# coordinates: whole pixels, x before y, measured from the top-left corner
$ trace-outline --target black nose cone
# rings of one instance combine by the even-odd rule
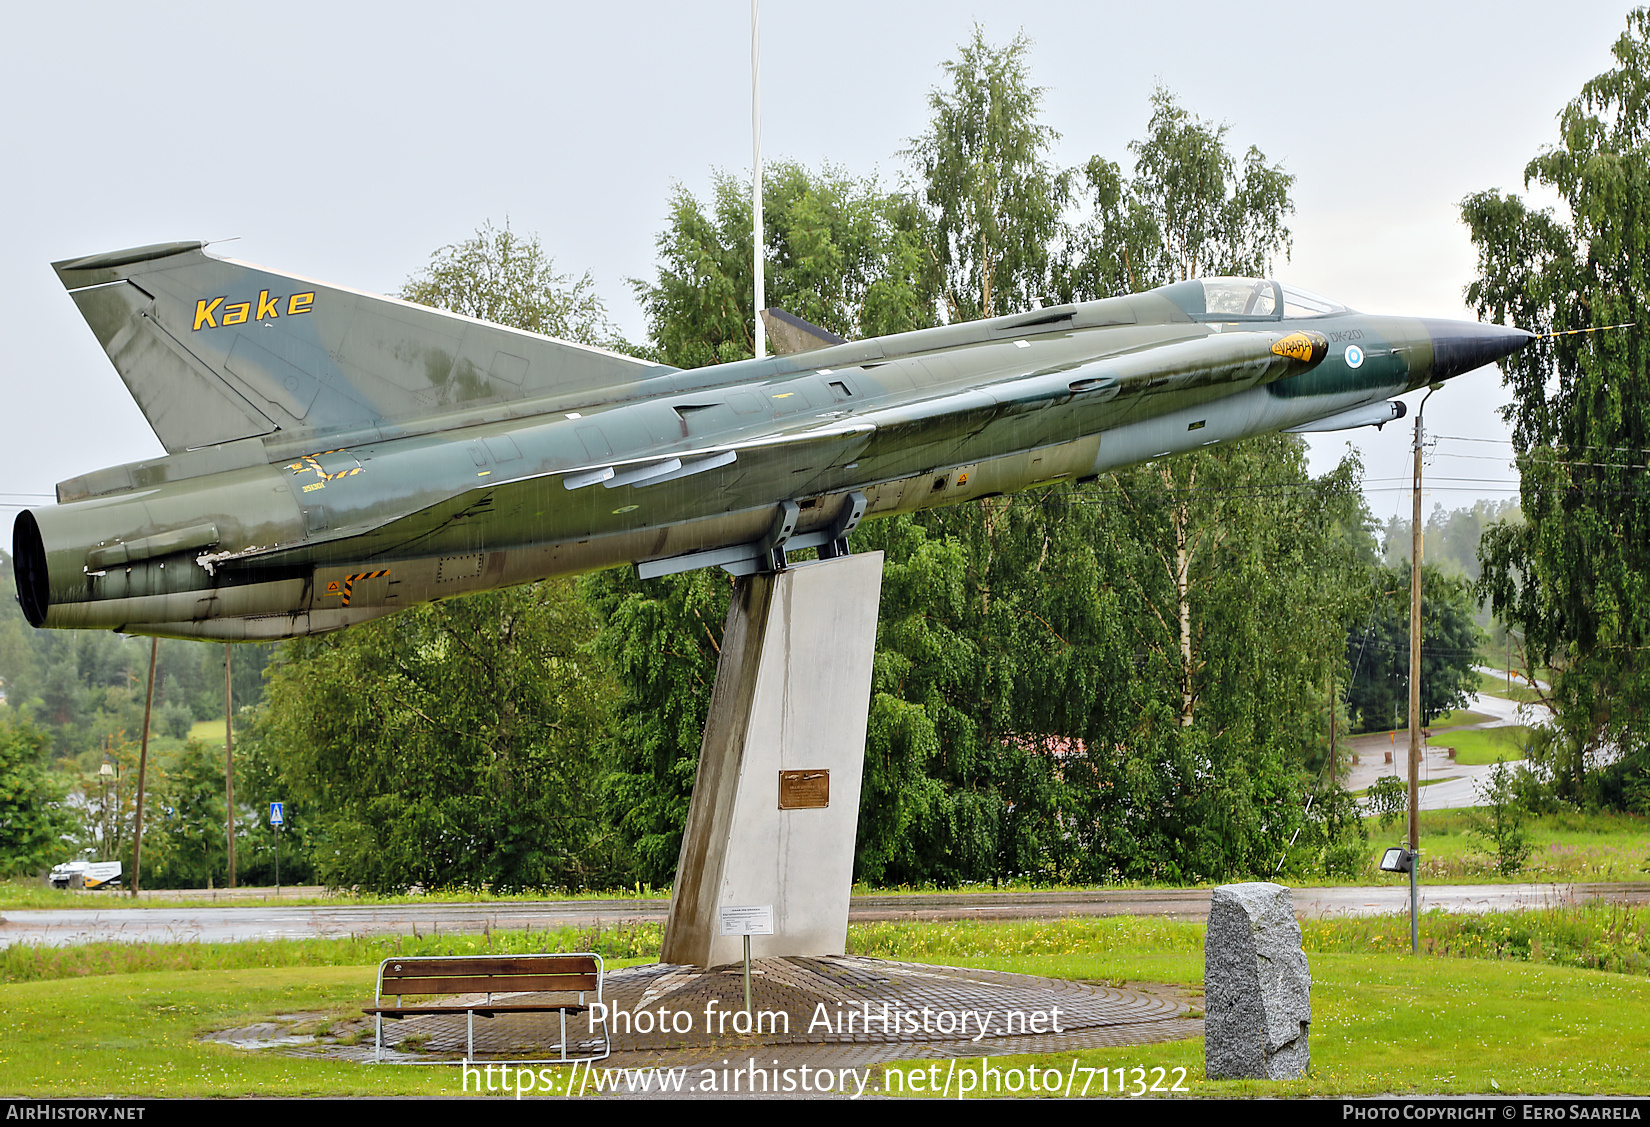
[[[1433,320],[1422,321],[1432,339],[1434,356],[1431,376],[1432,380],[1442,380],[1466,373],[1518,352],[1537,337],[1526,330],[1476,322]]]

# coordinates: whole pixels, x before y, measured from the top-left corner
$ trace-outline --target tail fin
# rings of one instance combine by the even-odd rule
[[[776,354],[787,355],[845,343],[845,339],[779,308],[769,308],[761,311],[764,327]]]
[[[620,354],[498,326],[388,298],[343,289],[204,253],[204,243],[185,241],[56,262],[55,269],[167,451],[171,452],[278,432],[329,433],[407,421],[451,409],[631,383],[656,367]]]

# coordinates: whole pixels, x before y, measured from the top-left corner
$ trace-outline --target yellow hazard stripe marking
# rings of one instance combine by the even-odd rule
[[[364,467],[358,465],[352,468],[328,473],[317,459],[335,453],[345,452],[344,447],[334,450],[324,451],[314,455],[303,456],[299,461],[287,464],[285,468],[297,475],[312,473],[316,475],[322,483],[336,480],[363,472]],[[306,491],[317,487],[313,485],[306,487]]]
[[[342,607],[348,607],[351,601],[353,584],[359,581],[365,581],[385,577],[390,574],[390,569],[377,570],[349,575],[343,579],[341,592],[337,590],[338,584],[334,582],[328,584],[327,596],[342,594]]]

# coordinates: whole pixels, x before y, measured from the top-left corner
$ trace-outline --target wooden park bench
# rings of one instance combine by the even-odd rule
[[[383,1019],[464,1013],[467,1017],[467,1060],[474,1060],[474,1020],[477,1015],[489,1018],[502,1014],[560,1013],[560,1057],[523,1061],[519,1063],[558,1063],[604,1059],[612,1051],[602,1009],[592,1021],[592,1034],[601,1025],[600,1052],[594,1055],[569,1057],[566,1014],[590,1012],[589,1002],[601,1004],[604,969],[601,957],[593,952],[515,956],[450,956],[389,958],[379,966],[374,1004],[362,1011],[375,1017],[375,1059],[383,1060]],[[423,998],[483,993],[484,1001],[402,1004],[405,997]],[[495,994],[549,993],[562,996],[562,1000],[526,1000],[518,998],[494,999]],[[396,1005],[384,1005],[386,996],[395,996]]]

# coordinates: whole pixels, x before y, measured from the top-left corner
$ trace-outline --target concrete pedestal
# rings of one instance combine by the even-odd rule
[[[752,937],[752,957],[844,954],[883,557],[880,552],[796,565],[786,571],[740,578],[730,607],[660,961],[701,966],[728,964],[742,959],[743,939],[718,936],[720,906],[773,904],[775,935]]]

